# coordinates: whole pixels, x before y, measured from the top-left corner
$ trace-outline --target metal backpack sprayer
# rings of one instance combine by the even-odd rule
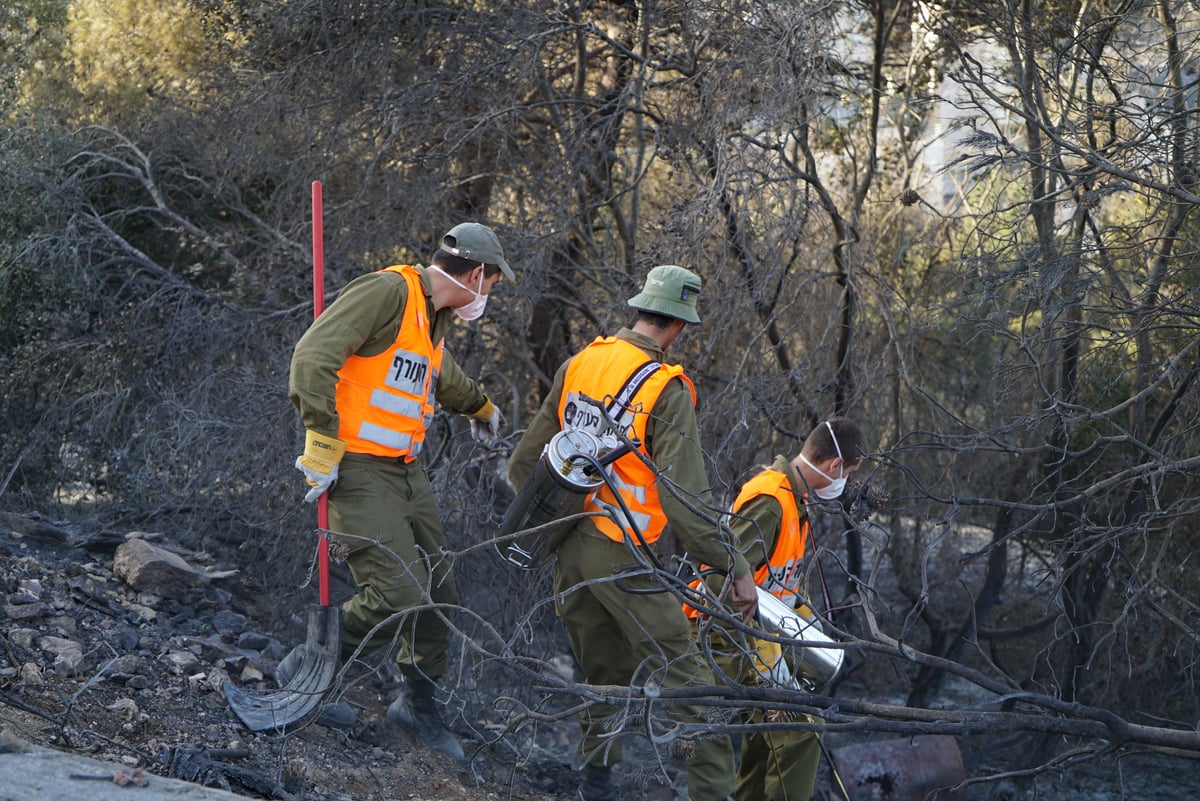
[[[567,528],[566,524],[544,528],[561,518],[581,509],[585,497],[604,482],[595,468],[602,450],[601,442],[592,434],[582,431],[560,431],[546,445],[530,476],[506,511],[497,533],[498,537],[507,537],[519,531],[529,531],[495,547],[501,557],[517,567],[532,569],[544,561]]]
[[[559,521],[583,510],[583,502],[591,492],[609,480],[606,467],[636,448],[638,443],[621,433],[624,428],[612,419],[612,411],[624,409],[644,379],[658,367],[658,362],[647,362],[607,404],[581,394],[574,397],[578,403],[594,406],[599,415],[590,415],[588,427],[566,428],[555,434],[541,451],[541,457],[501,520],[497,537],[512,537],[507,542],[497,543],[496,550],[505,561],[528,570],[543,564],[558,547],[570,530],[572,523]]]
[[[815,618],[807,617],[772,593],[756,586],[758,601],[757,621],[766,632],[782,641],[781,645],[791,653],[802,675],[793,674],[786,660],[781,659],[775,664],[767,665],[772,679],[782,686],[798,689],[802,687],[819,688],[833,680],[841,670],[845,659],[845,651],[838,647],[838,643],[823,632]]]
[[[497,538],[510,537],[518,532],[525,532],[495,546],[498,552],[507,562],[524,569],[532,569],[545,562],[570,529],[572,522],[560,522],[562,518],[581,511],[586,497],[606,481],[605,467],[630,451],[634,445],[629,440],[619,441],[610,433],[599,435],[582,429],[567,429],[556,433],[545,447],[532,473],[506,511],[497,532]],[[604,406],[598,401],[586,399],[604,412]],[[605,420],[612,423],[605,413]]]

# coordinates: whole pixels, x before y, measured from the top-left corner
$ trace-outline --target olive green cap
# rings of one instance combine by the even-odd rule
[[[498,265],[506,278],[511,281],[515,281],[515,275],[504,257],[503,250],[498,237],[492,229],[479,223],[467,222],[456,225],[445,234],[442,240],[442,249],[452,254],[475,262]]]
[[[627,301],[627,305],[638,310],[656,313],[695,324],[701,322],[696,309],[702,283],[700,277],[691,271],[676,265],[662,265],[652,268],[648,273],[642,291]]]

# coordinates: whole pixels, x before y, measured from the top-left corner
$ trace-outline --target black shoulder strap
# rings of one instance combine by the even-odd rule
[[[623,386],[606,406],[606,411],[611,419],[617,419],[624,410],[628,408],[630,402],[648,379],[661,368],[661,363],[651,359],[639,367],[632,373]]]

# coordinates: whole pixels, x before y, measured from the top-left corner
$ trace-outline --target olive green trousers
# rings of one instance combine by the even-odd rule
[[[363,655],[398,642],[397,664],[405,676],[423,675],[437,681],[449,668],[450,631],[437,610],[409,611],[429,604],[458,605],[458,596],[449,561],[440,556],[444,535],[432,488],[420,461],[404,464],[401,460],[347,453],[339,468],[339,479],[329,494],[330,539],[349,548],[348,566],[359,591],[342,605],[343,631],[342,655],[345,660],[363,642]],[[450,614],[444,607],[440,614]]]
[[[735,795],[736,801],[808,801],[813,793],[820,755],[820,745],[817,733],[810,731],[772,730],[747,734],[742,737]],[[744,646],[735,644],[735,639],[714,625],[709,634],[707,644],[718,667],[732,680],[747,686],[759,686],[763,681],[754,666],[755,642],[753,638],[748,638]],[[762,710],[746,710],[741,717],[745,723],[761,723],[765,718]],[[809,716],[805,720],[814,721],[819,719]]]
[[[638,565],[625,546],[590,530],[590,525],[584,522],[567,536],[558,550],[555,576],[556,610],[565,627],[575,656],[589,684],[627,687],[655,682],[664,688],[711,685],[714,677],[695,644],[688,621],[678,601],[671,593],[635,594],[627,589],[658,589],[661,585],[649,577],[613,581],[613,576]],[[689,796],[692,801],[722,801],[735,790],[732,746],[727,734],[697,739],[687,763]],[[581,713],[582,736],[578,751],[580,761],[611,765],[621,760],[622,752],[619,736],[628,716],[638,717],[643,710],[640,700],[628,707],[598,704]],[[673,706],[665,711],[670,719],[685,723],[708,723],[713,716],[702,706]]]

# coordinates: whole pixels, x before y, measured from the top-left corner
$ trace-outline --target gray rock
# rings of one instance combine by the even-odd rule
[[[137,590],[163,596],[176,596],[199,583],[200,579],[196,571],[181,557],[169,551],[139,539],[131,539],[119,546],[114,557],[113,570],[115,575]]]
[[[4,613],[7,619],[11,621],[26,620],[31,620],[42,616],[46,610],[45,606],[40,602],[33,603],[9,604],[4,605]]]
[[[8,638],[12,644],[24,648],[32,648],[38,634],[37,630],[28,628],[18,628],[8,631]]]
[[[180,651],[176,650],[168,653],[161,657],[161,660],[167,664],[173,673],[181,675],[186,675],[195,671],[200,666],[200,659],[194,654],[187,651]]]
[[[53,668],[57,673],[65,675],[75,672],[83,661],[83,654],[82,645],[77,641],[67,638],[51,636],[39,638],[38,644],[40,648],[53,656]]]
[[[115,648],[119,651],[127,652],[135,650],[138,646],[139,642],[139,636],[137,632],[127,625],[120,625],[104,633],[104,638]]]
[[[18,584],[19,591],[30,594],[36,598],[41,598],[43,590],[41,582],[37,579],[32,578],[30,579],[21,579]]]
[[[215,630],[223,636],[230,637],[241,634],[245,630],[246,624],[246,620],[244,616],[227,610],[222,610],[213,615],[211,620],[211,624]]]
[[[134,655],[124,655],[116,658],[109,664],[106,673],[110,680],[122,683],[127,682],[131,677],[146,672],[147,668],[142,658]]]
[[[245,801],[245,797],[225,790],[142,772],[121,763],[102,761],[78,755],[54,751],[27,744],[19,753],[9,753],[0,763],[0,786],[4,787],[5,797],[27,799],[85,798],[89,801],[129,801],[136,798],[154,799],[160,801]],[[80,781],[77,776],[95,777],[95,781]],[[135,781],[120,782],[122,776]]]
[[[268,647],[271,642],[271,638],[266,635],[259,632],[245,631],[238,636],[237,647],[258,651],[262,651]]]

